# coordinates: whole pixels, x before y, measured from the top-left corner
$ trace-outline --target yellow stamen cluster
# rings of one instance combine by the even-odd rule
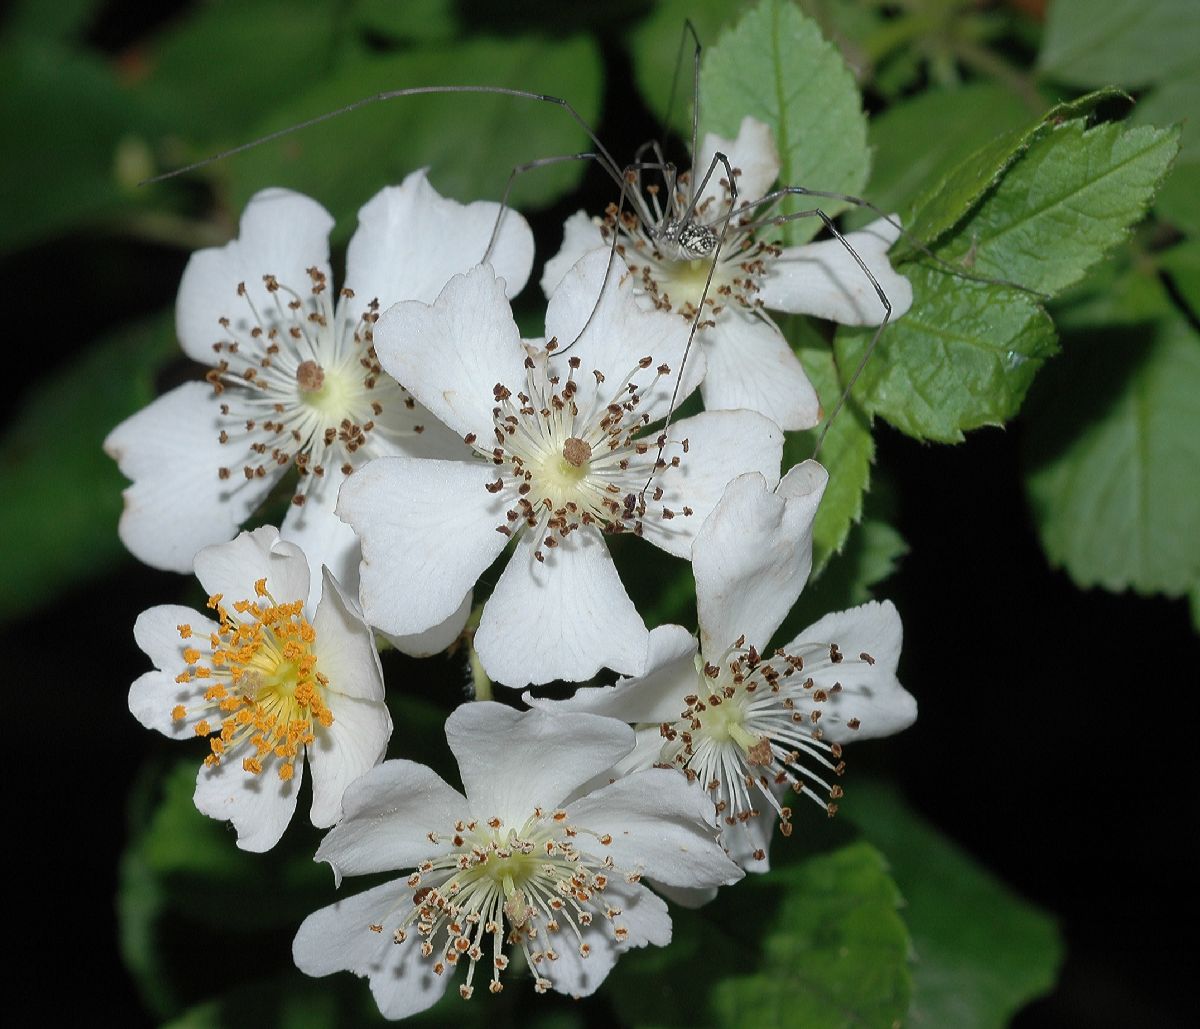
[[[317,725],[328,728],[334,719],[323,698],[329,680],[316,668],[317,658],[312,649],[317,633],[303,615],[303,602],[276,603],[262,578],[255,583],[255,600],[240,599],[227,608],[220,593],[210,597],[207,605],[218,613],[219,629],[210,634],[208,663],[197,646],[185,647],[183,656],[189,667],[175,678],[179,684],[208,681],[201,706],[217,717],[203,717],[193,725],[196,735],[208,738],[211,752],[204,760],[210,768],[244,744],[254,751],[243,758],[243,770],[258,776],[274,758],[278,761],[277,774],[283,782],[292,779],[301,747],[314,743]],[[190,712],[180,703],[171,711],[174,721],[184,721]],[[190,624],[177,627],[182,640],[194,638]]]

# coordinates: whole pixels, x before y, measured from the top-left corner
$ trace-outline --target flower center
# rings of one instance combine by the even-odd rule
[[[303,482],[293,501],[302,503],[307,492],[306,475],[322,476],[330,465],[348,474],[372,452],[372,435],[380,430],[384,413],[414,408],[414,401],[401,386],[382,372],[373,347],[373,327],[378,318],[378,303],[372,302],[355,324],[342,314],[342,303],[355,295],[343,288],[336,311],[330,300],[326,275],[315,267],[308,269],[310,283],[306,296],[269,275],[262,277],[274,306],[260,311],[242,282],[236,291],[249,316],[218,319],[227,336],[212,345],[219,359],[206,377],[213,387],[224,425],[218,440],[239,454],[245,479],[263,478],[276,468],[295,462]],[[223,466],[217,470],[222,480],[233,477],[236,466]]]
[[[677,720],[659,726],[664,742],[660,759],[683,769],[690,779],[705,784],[726,824],[733,825],[759,815],[756,800],[763,797],[779,815],[781,833],[791,835],[791,809],[781,804],[771,787],[789,784],[795,793],[806,795],[833,816],[843,789],[802,764],[816,764],[840,777],[845,772],[840,744],[824,742],[819,724],[824,703],[843,688],[837,680],[826,689],[818,686],[812,674],[804,677],[805,657],[778,651],[767,661],[741,637],[717,664],[707,664],[697,655],[697,690],[684,698],[685,707]],[[843,658],[836,644],[812,644],[817,654],[828,648],[829,664],[838,664]],[[814,786],[829,797],[823,801]],[[874,660],[864,653],[859,660]]]
[[[664,231],[656,225],[647,226],[629,211],[618,219],[615,205],[610,206],[600,230],[606,242],[616,233],[616,249],[629,268],[640,293],[650,298],[659,310],[675,310],[689,322],[696,319],[702,296],[709,316],[698,321],[698,328],[711,327],[730,301],[748,310],[763,307],[757,295],[770,262],[783,253],[777,245],[756,241],[744,226],[753,219],[751,211],[728,219],[732,201],[726,186],[719,201],[711,196],[689,212],[688,177],[681,175]],[[720,242],[719,254],[713,239]],[[690,241],[702,241],[695,247]]]
[[[490,493],[503,493],[512,504],[497,531],[510,536],[529,528],[540,535],[534,557],[545,560],[543,546],[551,548],[582,526],[595,525],[605,531],[642,533],[642,518],[648,516],[647,483],[660,472],[681,464],[679,455],[665,461],[659,456],[667,437],[649,438],[637,436],[650,420],[640,409],[644,397],[671,369],[663,363],[652,369],[649,382],[637,382],[654,364],[652,357],[644,357],[614,388],[607,388],[603,371],[592,371],[598,389],[582,407],[575,375],[581,366],[580,358],[568,357],[566,381],[550,370],[549,359],[558,344],[552,339],[543,354],[525,359],[526,381],[516,392],[500,382],[495,385],[492,436],[495,446],[488,450],[473,432],[464,441],[497,467],[497,479],[486,486]],[[651,500],[661,500],[665,491],[659,486],[648,493]],[[671,519],[677,512],[665,508],[651,515]],[[692,515],[691,507],[682,507],[683,516]],[[686,455],[689,441],[679,441]]]
[[[456,823],[448,836],[452,849],[423,863],[408,877],[412,904],[393,933],[394,943],[403,944],[415,930],[422,955],[433,960],[433,971],[439,976],[465,958],[469,967],[459,995],[471,998],[476,965],[490,955],[490,993],[504,989],[499,976],[510,964],[503,943],[518,945],[535,977],[534,987],[540,994],[551,988],[550,965],[557,959],[556,938],[565,931],[583,958],[591,952],[583,934],[599,913],[609,922],[616,941],[627,939],[628,931],[615,921],[622,912],[603,898],[615,868],[610,856],[598,857],[589,844],[608,847],[613,837],[567,824],[565,811],[545,812],[538,807],[521,827],[506,827],[500,819]],[[436,845],[447,841],[444,835],[432,831],[427,838]],[[626,882],[639,882],[640,872],[625,873]],[[368,927],[375,932],[383,932],[383,920]]]
[[[175,678],[177,683],[207,682],[194,732],[209,739],[210,752],[204,763],[211,767],[239,749],[244,753],[242,768],[255,776],[274,760],[280,780],[290,781],[300,749],[314,742],[318,726],[328,728],[334,720],[323,698],[329,680],[316,668],[315,631],[303,615],[303,600],[278,604],[267,590],[265,578],[255,582],[256,599],[237,600],[229,611],[219,593],[209,598],[208,606],[218,612],[220,628],[209,636],[207,664],[198,645],[183,650],[188,668]],[[172,719],[182,721],[193,714],[181,703],[172,710]],[[191,625],[177,627],[182,640],[194,639]]]

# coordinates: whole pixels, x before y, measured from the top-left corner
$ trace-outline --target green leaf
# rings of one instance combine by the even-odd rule
[[[1131,246],[1121,249],[1109,260],[1094,267],[1086,278],[1055,300],[1050,309],[1056,325],[1065,337],[1071,333],[1094,332],[1110,333],[1116,326],[1135,326],[1154,321],[1170,308],[1170,304],[1151,262],[1135,254]]]
[[[358,0],[354,0],[353,15],[358,25],[367,30],[401,41],[423,41],[449,39],[459,28],[453,4],[448,0]]]
[[[16,0],[5,14],[5,32],[9,34],[33,34],[62,39],[77,38],[94,19],[101,4],[101,0],[60,0],[52,4],[37,0]]]
[[[694,80],[694,43],[690,34],[685,34],[685,20],[690,21],[695,29],[704,55],[716,40],[720,30],[731,22],[737,8],[724,0],[660,0],[629,34],[628,41],[636,83],[648,109],[660,119],[670,118],[670,126],[684,141],[690,141]],[[676,57],[680,54],[678,77],[672,81],[676,65]],[[668,110],[674,94],[673,110]]]
[[[914,201],[928,182],[939,181],[959,162],[994,139],[998,133],[1008,133],[1025,125],[1029,119],[1028,109],[1011,91],[984,81],[952,89],[931,89],[893,105],[871,121],[869,135],[874,156],[869,199],[881,210],[900,213],[905,225],[912,223]],[[878,217],[866,209],[847,214],[846,226],[857,229]],[[913,147],[913,140],[921,140],[920,147]]]
[[[1038,63],[1040,72],[1057,80],[1086,88],[1116,84],[1131,87],[1162,81],[1194,66],[1200,31],[1200,7],[1192,0],[1106,0],[1100,5],[1091,0],[1055,0],[1048,13],[1043,44]]]
[[[712,1008],[718,1025],[812,1028],[849,1026],[893,1029],[907,1009],[911,987],[907,966],[908,939],[897,909],[900,898],[881,854],[868,845],[857,842],[832,853],[779,869],[763,876],[763,886],[782,885],[786,890],[772,924],[763,931],[761,967],[753,974],[719,980],[713,991]],[[747,891],[754,879],[748,879],[737,888]]]
[[[161,34],[145,43],[140,53],[149,71],[137,83],[136,93],[175,134],[208,146],[217,140],[235,139],[259,123],[263,116],[291,99],[314,80],[330,75],[336,63],[335,30],[339,23],[331,0],[297,5],[286,0],[260,0],[250,3],[220,0],[201,6],[185,18],[172,21]],[[219,73],[214,73],[214,61],[219,62]]]
[[[1156,322],[1125,331],[1076,339],[1049,387],[1028,425],[1027,490],[1044,548],[1053,564],[1064,567],[1078,585],[1181,595],[1194,588],[1200,577],[1200,490],[1194,489],[1195,471],[1200,465],[1200,338],[1193,327],[1169,310]]]
[[[874,448],[869,421],[855,402],[848,397],[830,426],[828,420],[841,401],[843,390],[830,346],[815,333],[808,319],[792,316],[781,321],[781,328],[792,343],[808,376],[819,396],[824,417],[818,428],[806,432],[788,433],[785,439],[783,465],[785,469],[812,456],[819,434],[827,429],[818,458],[828,471],[830,478],[814,524],[814,572],[818,573],[832,555],[841,551],[852,526],[861,516],[864,494],[869,484]]]
[[[6,500],[0,507],[0,545],[4,574],[0,579],[0,621],[28,613],[65,587],[114,566],[125,552],[115,533],[125,481],[113,461],[100,450],[103,439],[114,426],[154,398],[154,374],[177,351],[171,317],[166,313],[117,333],[97,343],[75,363],[29,392],[0,446],[0,492]]]
[[[817,25],[786,0],[766,0],[746,13],[733,30],[726,31],[705,56],[701,75],[702,129],[733,139],[744,117],[750,115],[772,127],[781,162],[779,183],[856,196],[866,184],[871,161],[859,91],[837,48],[823,38]],[[788,245],[806,242],[822,227],[818,218],[810,217],[786,223],[779,234]],[[813,199],[790,197],[776,211],[783,214],[813,208]],[[818,204],[830,216],[846,208],[846,203],[821,199]]]
[[[1178,130],[1105,123],[1086,130],[1082,119],[1055,126],[1033,142],[972,215],[938,251],[939,256],[960,263],[985,276],[1002,278],[1051,295],[1080,279],[1087,268],[1128,235],[1129,228],[1141,218],[1178,149]]]
[[[909,265],[904,268],[914,288],[913,308],[885,330],[854,388],[854,395],[868,412],[880,415],[909,436],[942,442],[960,442],[965,431],[987,425],[1000,425],[1016,414],[1037,371],[1056,350],[1055,329],[1047,314],[1025,294],[999,285],[960,280],[927,266]],[[842,375],[859,366],[875,330],[842,328],[838,330],[834,348]]]
[[[1178,292],[1195,316],[1200,313],[1200,238],[1187,240],[1164,252],[1159,259],[1159,266],[1167,273]]]
[[[904,1024],[913,1027],[954,1027],[958,1029],[1002,1029],[1024,1004],[1052,988],[1063,948],[1052,920],[1011,892],[910,809],[893,788],[860,780],[850,785],[840,814],[861,828],[865,837],[883,851],[904,901],[902,913],[911,934],[913,995]]]
[[[1102,90],[1074,101],[1056,105],[1040,118],[1023,128],[1001,132],[933,182],[913,205],[916,216],[907,228],[912,237],[930,247],[963,220],[976,205],[1001,179],[1008,170],[1034,142],[1061,122],[1087,115],[1100,104],[1125,96],[1117,90]],[[917,252],[912,243],[902,238],[892,250],[893,263]]]
[[[748,876],[731,889],[722,890],[713,902],[695,911],[672,906],[673,940],[667,948],[648,948],[619,962],[602,988],[622,1023],[636,1026],[791,1027],[892,1027],[908,1004],[907,933],[896,909],[899,898],[880,854],[870,845],[854,843],[832,852],[803,858],[761,875]]]
[[[431,182],[442,194],[464,201],[501,198],[512,167],[535,159],[578,153],[591,145],[584,131],[556,104],[484,93],[414,96],[391,99],[302,130],[277,143],[264,144],[227,162],[237,207],[263,186],[290,186],[320,199],[338,219],[341,236],[351,233],[355,213],[384,183],[397,182],[417,167],[429,165]],[[260,134],[282,128],[384,90],[444,84],[478,84],[512,87],[555,95],[573,104],[587,124],[595,124],[599,102],[601,71],[597,48],[589,38],[548,41],[540,38],[485,39],[383,56],[363,51],[351,57],[337,73],[302,92],[257,127]],[[518,176],[509,200],[516,207],[546,205],[580,180],[586,161],[567,161]]]
[[[0,222],[0,253],[56,235],[79,223],[94,222],[142,199],[119,181],[115,170],[121,139],[137,136],[143,113],[105,64],[52,40],[23,37],[0,44],[0,135],[16,144],[8,146],[0,170],[0,192],[11,199]]]
[[[1196,125],[1200,104],[1200,68],[1195,68],[1190,72],[1163,82],[1139,100],[1130,117],[1131,123],[1163,126],[1181,122],[1182,134],[1180,152],[1173,168],[1157,197],[1154,206],[1159,216],[1192,235],[1200,235],[1200,191],[1195,186],[1200,180],[1200,129]]]

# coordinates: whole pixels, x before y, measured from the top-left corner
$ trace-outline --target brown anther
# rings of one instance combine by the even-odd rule
[[[310,359],[304,361],[297,367],[296,374],[297,383],[300,389],[305,392],[315,392],[320,390],[324,383],[325,375],[324,371],[318,363]]]
[[[592,447],[583,439],[576,437],[570,437],[563,444],[563,457],[568,463],[577,468],[581,467],[589,461],[592,455]]]

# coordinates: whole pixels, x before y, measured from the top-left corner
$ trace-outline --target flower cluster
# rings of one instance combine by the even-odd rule
[[[658,892],[692,905],[766,865],[774,825],[786,836],[802,816],[790,797],[836,811],[846,742],[899,731],[915,719],[915,701],[897,682],[900,618],[886,601],[828,615],[773,651],[770,644],[812,572],[813,523],[828,475],[814,460],[781,469],[785,433],[817,422],[818,397],[767,310],[803,311],[854,324],[881,321],[869,269],[900,315],[912,296],[885,256],[898,228],[890,218],[839,241],[782,249],[767,239],[761,203],[779,172],[769,131],[747,118],[736,141],[706,138],[702,154],[728,152],[736,184],[716,179],[695,199],[682,175],[665,213],[717,245],[706,258],[664,243],[667,233],[618,213],[568,219],[563,250],[545,264],[544,336],[523,339],[509,304],[533,268],[533,235],[518,213],[487,202],[464,205],[437,195],[420,170],[363,206],[347,256],[347,285],[335,289],[329,259],[330,216],[312,199],[278,188],[255,195],[234,242],[193,255],[180,286],[176,325],[185,354],[209,368],[112,430],[105,447],[131,481],[119,530],[130,551],[156,568],[194,572],[207,598],[205,613],[167,604],[142,613],[133,633],[154,667],[131,686],[128,705],[143,724],[175,739],[202,738],[194,803],[206,815],[232,822],[242,849],[271,849],[290,823],[308,764],[313,825],[332,828],[315,855],[341,877],[398,869],[402,877],[332,904],[306,918],[293,941],[295,964],[314,977],[345,969],[367,978],[382,1014],[395,1019],[429,1008],[459,970],[459,995],[500,991],[518,973],[535,987],[581,997],[596,990],[622,952],[671,941],[671,917]],[[481,691],[448,715],[444,733],[461,772],[461,794],[425,766],[387,755],[392,734],[378,640],[416,658],[459,647],[473,658]],[[608,548],[621,535],[691,563],[699,636],[676,624],[647,625]],[[279,489],[290,501],[279,525],[238,531]],[[683,416],[675,410],[698,389],[705,409]],[[502,705],[485,697],[492,681],[514,689]]]

